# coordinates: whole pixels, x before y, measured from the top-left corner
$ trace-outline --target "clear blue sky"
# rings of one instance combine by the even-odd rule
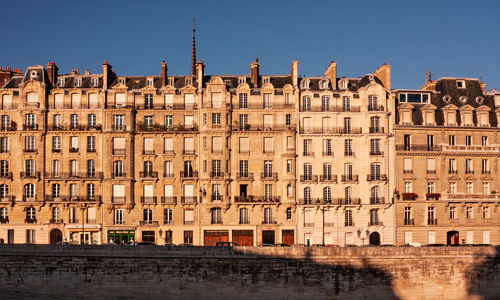
[[[257,56],[261,61],[261,74],[286,74],[293,59],[299,60],[299,75],[315,76],[321,74],[332,59],[338,62],[338,76],[359,76],[372,72],[384,62],[392,65],[392,88],[418,88],[423,83],[425,71],[432,70],[434,78],[445,76],[470,77],[482,77],[488,88],[500,88],[500,0],[484,1],[313,1],[145,1],[45,1],[6,1],[2,3],[0,65],[23,68],[35,64],[45,65],[54,60],[63,74],[78,66],[81,71],[90,68],[92,72],[101,72],[101,64],[107,58],[119,75],[159,75],[162,60],[167,60],[169,74],[188,74],[190,69],[192,17],[197,17],[197,56],[206,63],[206,74],[249,74],[249,65]]]

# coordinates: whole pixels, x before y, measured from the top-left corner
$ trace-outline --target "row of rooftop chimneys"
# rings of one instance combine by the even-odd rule
[[[390,89],[390,68],[391,66],[384,63],[372,74],[376,76],[383,82],[385,88]],[[103,88],[107,89],[109,84],[116,78],[116,75],[112,69],[111,65],[106,61],[102,64],[103,72]],[[325,77],[329,78],[333,89],[337,89],[337,63],[333,60],[324,72]],[[260,78],[258,57],[250,66],[250,81],[251,87],[257,87]],[[57,84],[58,68],[55,62],[49,62],[46,67],[49,81],[53,85]],[[192,74],[199,88],[201,89],[204,75],[204,68],[205,66],[201,60],[196,63],[196,74]],[[294,87],[298,87],[298,63],[295,59],[291,64],[291,72],[292,84]],[[168,70],[166,62],[162,60],[161,67],[161,86],[163,87],[167,85]],[[71,75],[79,75],[79,69],[77,68],[72,70]],[[90,75],[90,70],[86,69],[85,75]]]

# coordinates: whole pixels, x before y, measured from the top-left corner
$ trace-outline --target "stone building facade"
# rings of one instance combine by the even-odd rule
[[[500,132],[500,95],[496,92],[485,92],[485,85],[476,79],[462,78],[441,78],[433,82],[430,77],[420,90],[394,90],[397,104],[396,124],[394,130],[396,137],[397,244],[413,243],[426,244],[500,244],[499,178]]]
[[[465,88],[450,89],[449,82],[460,79],[444,79],[429,83],[420,91],[391,90],[389,65],[384,64],[375,71],[360,78],[337,77],[337,64],[332,62],[321,77],[298,77],[298,62],[293,61],[288,75],[260,75],[258,60],[250,64],[250,74],[211,76],[205,74],[203,62],[195,63],[189,76],[171,76],[164,61],[159,76],[122,76],[115,73],[108,62],[103,62],[101,74],[81,73],[76,69],[69,74],[58,74],[58,65],[30,66],[25,73],[12,73],[0,89],[1,111],[0,152],[0,238],[9,243],[127,243],[134,241],[182,244],[213,245],[218,241],[231,241],[246,245],[287,243],[345,245],[423,243],[431,242],[429,228],[434,228],[437,243],[446,241],[446,233],[457,231],[474,243],[500,243],[498,217],[498,192],[499,125],[499,93],[486,93],[477,80],[462,79]],[[428,224],[425,215],[431,202],[434,206],[436,217],[455,206],[457,220]],[[432,163],[422,159],[436,155],[434,173],[406,167]],[[463,163],[467,174],[447,173],[448,156],[455,158],[458,171]],[[458,184],[474,183],[476,192],[467,197]],[[426,102],[400,101],[419,93],[428,95]],[[457,182],[457,192],[445,194],[449,182]],[[480,125],[453,126],[461,118]],[[423,198],[429,181],[435,183],[430,197]],[[457,146],[445,144],[450,135],[455,135]],[[442,93],[450,96],[447,105],[440,104]],[[459,219],[468,212],[474,213],[475,219]],[[440,110],[455,112],[456,118],[449,117]],[[428,147],[423,146],[430,135],[434,136]],[[407,134],[411,136],[411,146],[405,144]],[[479,187],[490,192],[476,193]],[[464,147],[458,142],[468,138]],[[490,216],[481,221],[481,213]]]

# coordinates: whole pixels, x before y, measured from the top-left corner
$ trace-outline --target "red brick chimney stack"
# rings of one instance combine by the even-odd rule
[[[58,68],[55,62],[49,62],[46,67],[47,68],[48,78],[52,86],[55,86],[57,82],[58,72]]]
[[[256,58],[255,63],[254,61],[251,65],[251,83],[252,83],[254,87],[256,87],[258,86],[259,72],[259,67],[258,58]]]
[[[167,80],[167,72],[168,70],[167,65],[165,61],[162,61],[161,66],[161,86],[164,87],[166,86]]]

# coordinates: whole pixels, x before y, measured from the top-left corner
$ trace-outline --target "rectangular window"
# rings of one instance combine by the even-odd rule
[[[412,159],[410,158],[404,158],[404,173],[413,173],[412,163]]]
[[[291,173],[292,171],[292,160],[288,159],[287,162],[287,173]]]
[[[466,182],[466,194],[473,194],[473,182]]]
[[[144,95],[145,99],[145,109],[152,109],[153,107],[153,94],[146,94]]]
[[[454,135],[450,135],[449,138],[449,144],[450,146],[454,146],[455,144],[455,137]]]
[[[344,143],[344,148],[345,156],[351,156],[353,155],[352,146],[352,140],[348,139],[347,139],[344,141],[345,145]]]
[[[193,225],[194,223],[194,210],[190,209],[186,209],[185,211],[184,209],[184,225]]]
[[[60,152],[61,150],[61,137],[59,136],[53,136],[52,141],[52,146],[53,152]]]
[[[434,207],[428,207],[427,210],[427,215],[428,225],[437,225],[437,220],[435,218],[435,211]]]
[[[489,164],[489,160],[487,159],[482,159],[482,174],[488,174],[490,173]]]
[[[454,218],[455,220],[457,216],[456,215],[456,207],[454,206],[450,206],[449,209],[449,218],[453,220]]]
[[[412,193],[412,182],[405,182],[404,185],[404,192],[407,193]]]
[[[168,209],[164,209],[164,224],[173,224],[173,210],[170,208],[166,208]]]
[[[465,145],[467,146],[471,146],[472,144],[472,136],[465,136]]]
[[[243,94],[239,94],[239,108],[242,109],[247,109],[248,107],[248,94],[242,93]]]
[[[249,153],[249,138],[246,137],[242,138],[244,137],[240,138],[239,139],[239,152],[242,153]]]
[[[346,210],[345,213],[345,225],[346,227],[351,226],[355,225],[353,223],[353,219],[352,210]]]
[[[331,156],[333,155],[332,148],[332,140],[330,139],[324,139],[323,142],[323,156]]]
[[[466,219],[473,219],[473,207],[469,206],[467,206],[466,209]]]
[[[265,137],[264,140],[264,147],[263,152],[266,153],[272,153],[274,152],[273,145],[273,138],[271,137]]]
[[[374,155],[378,155],[381,154],[380,149],[380,140],[378,139],[371,139],[370,142],[370,154]]]
[[[212,113],[212,124],[215,124],[220,125],[221,123],[221,114],[219,113]]]
[[[482,146],[488,146],[488,136],[482,136],[481,142],[482,140]]]
[[[30,152],[34,152],[36,149],[36,137],[34,136],[25,136],[25,151]]]
[[[291,114],[286,114],[285,117],[285,124],[287,125],[291,125]]]
[[[35,242],[35,230],[33,229],[27,229],[26,232],[26,243],[30,244],[34,244]]]
[[[263,96],[263,108],[272,108],[272,98],[270,93],[264,93]]]
[[[87,152],[95,152],[96,150],[96,137],[94,136],[88,136],[87,139]]]

